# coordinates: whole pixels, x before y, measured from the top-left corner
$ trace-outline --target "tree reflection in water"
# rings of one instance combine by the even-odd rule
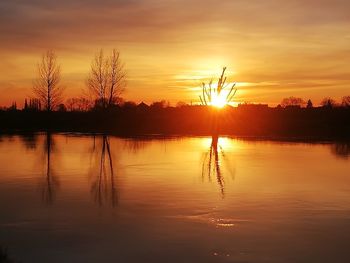
[[[222,146],[220,145],[219,140],[219,136],[215,135],[212,138],[210,148],[204,155],[202,163],[202,181],[204,181],[207,177],[210,183],[214,176],[220,189],[221,195],[223,199],[225,195],[225,184],[224,171],[228,171],[231,177],[234,179],[235,171],[230,164]],[[225,170],[223,165],[226,165]]]
[[[116,186],[114,166],[113,165],[113,161],[111,153],[111,149],[109,139],[107,135],[102,135],[101,151],[98,149],[96,149],[96,143],[94,137],[94,145],[92,148],[92,152],[95,158],[95,163],[92,167],[91,172],[94,176],[91,188],[91,192],[96,203],[100,206],[108,203],[115,207],[118,203],[118,195]]]
[[[338,157],[346,159],[349,158],[350,154],[350,142],[338,142],[331,145],[331,149],[332,153],[336,155]]]
[[[27,133],[20,135],[20,139],[27,150],[33,150],[37,149],[38,141],[38,135],[35,133]]]
[[[50,132],[46,132],[44,142],[43,152],[43,156],[42,160],[44,160],[45,166],[45,173],[44,171],[45,176],[43,181],[40,186],[42,199],[45,204],[50,205],[54,202],[59,185],[59,182],[57,177],[54,172],[54,170],[52,166],[52,154],[55,150],[55,143],[52,135]]]

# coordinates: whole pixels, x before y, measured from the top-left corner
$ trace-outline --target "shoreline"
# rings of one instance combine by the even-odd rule
[[[290,109],[285,108],[243,109],[229,107],[220,111],[201,106],[188,106],[190,107],[145,109],[135,108],[116,108],[109,111],[71,112],[60,112],[0,111],[0,133],[31,133],[42,132],[94,134],[104,134],[125,137],[173,136],[211,136],[215,134],[226,137],[234,137],[247,139],[278,140],[292,140],[325,141],[350,140],[350,108],[316,108],[308,109],[304,108]]]

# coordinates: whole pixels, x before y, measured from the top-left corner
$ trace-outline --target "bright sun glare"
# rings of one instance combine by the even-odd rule
[[[202,105],[209,105],[218,108],[222,108],[230,103],[235,95],[237,90],[235,87],[236,83],[227,83],[226,80],[225,73],[226,67],[224,67],[221,74],[220,78],[218,80],[217,84],[213,84],[213,83],[212,79],[208,84],[202,83],[202,94],[198,96]]]
[[[228,104],[228,102],[227,102],[225,94],[221,93],[220,94],[213,96],[210,104],[215,107],[220,108],[222,108]]]

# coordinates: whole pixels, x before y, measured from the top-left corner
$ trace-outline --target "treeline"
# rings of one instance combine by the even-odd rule
[[[0,131],[4,132],[21,131],[28,131],[32,132],[49,130],[63,132],[103,133],[129,136],[134,135],[148,135],[152,134],[173,135],[211,135],[215,133],[222,135],[261,137],[313,138],[318,139],[350,139],[350,107],[337,107],[331,108],[325,107],[303,108],[278,107],[270,108],[265,105],[242,105],[238,107],[228,106],[222,109],[200,105],[175,107],[166,107],[163,103],[150,106],[141,103],[137,105],[126,104],[122,106],[117,106],[108,110],[80,111],[67,112],[61,111],[48,112],[44,111],[0,111]]]
[[[297,97],[287,97],[289,98],[284,98],[280,104],[279,103],[278,107],[300,107],[313,108],[314,106],[313,102],[310,99],[306,101],[304,99]],[[339,100],[341,101],[337,101],[331,97],[327,97],[323,98],[319,104],[322,107],[332,108],[337,107],[350,107],[350,96],[344,96]]]
[[[135,108],[139,107],[144,108],[170,108],[174,107],[178,108],[198,105],[196,104],[191,104],[181,101],[172,106],[169,101],[163,100],[153,102],[149,104],[142,102],[139,104],[133,101],[125,101],[120,97],[112,104],[107,107],[101,107],[101,103],[100,100],[90,100],[85,97],[74,97],[66,100],[65,103],[58,104],[53,111],[83,112],[109,110],[124,108]],[[344,96],[338,101],[329,97],[322,99],[318,106],[314,106],[313,102],[310,99],[305,102],[302,98],[292,97],[284,98],[275,108],[297,109],[300,108],[350,108],[350,96]],[[10,107],[0,107],[0,111],[43,111],[47,111],[46,108],[42,104],[41,100],[34,98],[30,99],[25,99],[22,108],[18,108],[16,102],[13,102]],[[244,102],[237,105],[240,108],[268,108],[269,104],[264,104],[248,103]]]

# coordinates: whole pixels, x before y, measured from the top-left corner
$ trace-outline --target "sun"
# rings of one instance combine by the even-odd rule
[[[202,86],[202,91],[200,96],[199,94],[199,98],[202,105],[211,106],[218,108],[222,108],[231,103],[232,103],[233,98],[235,95],[237,90],[235,87],[236,83],[227,83],[226,80],[225,73],[226,67],[224,67],[221,75],[217,83],[214,84],[212,80],[207,84],[206,85],[203,81]]]
[[[211,101],[210,104],[215,107],[220,108],[222,108],[227,105],[227,101],[225,95],[224,97],[222,93],[220,94],[215,94],[215,96],[213,96]]]

